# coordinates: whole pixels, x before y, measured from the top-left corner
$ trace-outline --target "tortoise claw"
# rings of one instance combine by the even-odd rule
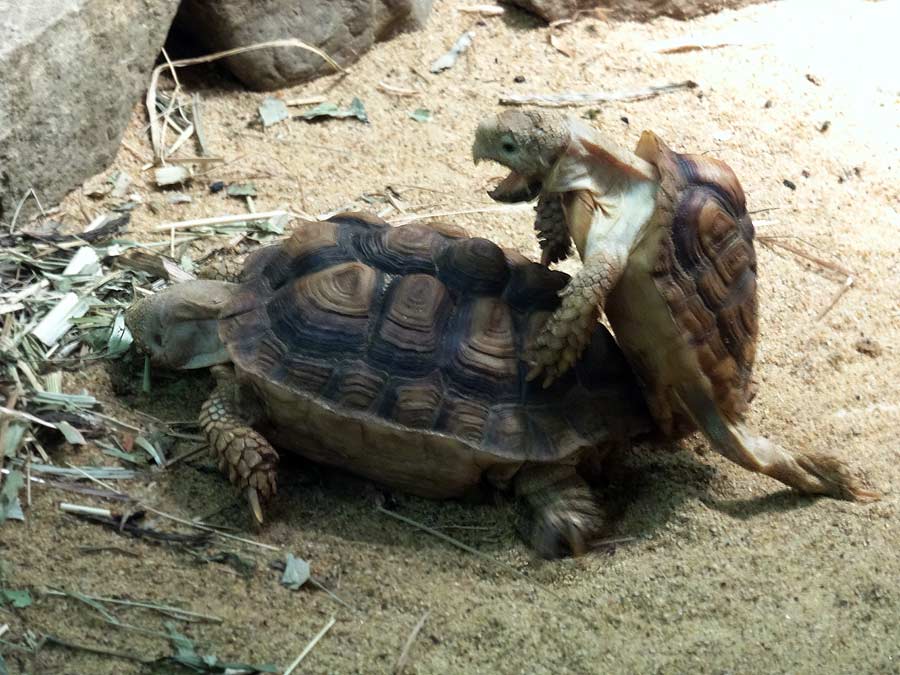
[[[246,494],[251,511],[257,523],[261,526],[264,522],[264,518],[259,496],[258,490],[252,486],[246,488]]]

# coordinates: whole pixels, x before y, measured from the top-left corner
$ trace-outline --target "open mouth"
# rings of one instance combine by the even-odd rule
[[[540,180],[524,176],[512,170],[509,175],[504,179],[492,190],[488,193],[491,198],[496,201],[508,203],[525,202],[535,199],[539,194],[542,188],[542,184]]]

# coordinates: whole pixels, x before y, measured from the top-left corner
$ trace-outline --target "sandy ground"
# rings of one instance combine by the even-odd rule
[[[141,178],[137,190],[157,208],[134,211],[133,234],[144,242],[160,238],[150,228],[161,221],[241,212],[241,203],[208,191],[208,182],[252,180],[258,188],[257,209],[288,207],[314,214],[365,203],[360,196],[394,187],[407,211],[429,213],[488,205],[484,190],[502,171],[468,161],[472,130],[480,117],[496,109],[500,92],[615,91],[686,79],[699,81],[701,89],[592,109],[595,123],[631,146],[644,128],[653,129],[677,149],[711,153],[729,162],[741,178],[761,235],[783,237],[853,271],[854,285],[821,320],[844,278],[782,250],[759,246],[762,336],[756,373],[760,386],[749,421],[786,446],[830,450],[859,468],[886,498],[867,506],[799,497],[712,454],[698,436],[676,447],[638,447],[623,453],[621,470],[606,486],[617,511],[616,534],[633,540],[607,553],[553,563],[538,561],[516,537],[510,506],[437,503],[393,494],[396,510],[482,551],[481,559],[375,511],[373,489],[356,480],[301,465],[286,466],[269,527],[255,534],[246,513],[209,461],[202,457],[125,488],[164,510],[185,517],[204,516],[311,561],[314,575],[357,609],[349,611],[318,590],[287,591],[270,565],[284,554],[216,541],[201,553],[236,551],[257,564],[249,576],[180,548],[133,540],[59,514],[56,502],[74,496],[35,488],[27,524],[6,523],[0,541],[5,585],[150,599],[220,616],[224,622],[180,624],[201,650],[226,660],[276,664],[284,669],[332,615],[337,623],[304,660],[299,673],[390,673],[416,621],[429,614],[408,655],[408,673],[900,673],[900,525],[896,485],[900,460],[900,238],[898,213],[897,2],[784,2],[727,12],[688,23],[613,24],[588,19],[566,29],[560,39],[573,53],[567,57],[548,44],[548,31],[521,14],[484,20],[469,54],[448,73],[428,75],[428,64],[478,21],[453,10],[454,2],[439,2],[428,30],[377,46],[340,81],[323,80],[281,92],[286,99],[319,94],[347,104],[354,95],[363,99],[372,123],[288,121],[263,132],[255,120],[263,95],[246,93],[210,68],[184,74],[185,87],[202,92],[211,147],[233,162],[193,183],[190,204],[170,205],[140,171],[141,162],[124,146],[115,166]],[[29,630],[151,657],[171,653],[159,636],[110,628],[87,605],[46,596],[27,609],[0,613],[15,641]],[[112,414],[136,421],[134,409],[172,420],[194,416],[209,386],[208,378],[159,379],[151,396],[116,395],[105,367],[67,376],[68,390],[88,386]],[[36,659],[6,652],[11,672],[92,674],[172,671],[48,645]],[[527,211],[452,216],[470,231],[538,255]],[[735,46],[676,54],[647,53],[647,43],[690,34],[717,35]],[[149,157],[143,110],[137,109],[124,143]],[[121,620],[157,632],[163,621],[152,613],[118,609]],[[89,449],[57,453],[57,460],[87,465],[110,460]],[[422,91],[404,99],[378,91],[379,81]],[[416,123],[407,113],[422,106],[434,112],[432,122]],[[64,205],[77,221],[83,219],[74,198]]]

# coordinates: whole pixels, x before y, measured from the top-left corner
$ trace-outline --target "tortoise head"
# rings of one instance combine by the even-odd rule
[[[177,284],[151,296],[139,300],[126,311],[125,321],[139,349],[149,355],[153,363],[174,369],[189,369],[207,367],[217,364],[227,363],[230,359],[218,333],[218,318],[220,312],[232,296],[237,285],[218,281],[196,280]]]
[[[570,139],[570,132],[565,117],[555,112],[540,110],[508,110],[482,121],[477,128],[472,150],[475,163],[484,160],[494,161],[510,169],[512,173],[489,194],[494,200],[507,202],[529,201],[540,194],[544,179],[568,146]]]

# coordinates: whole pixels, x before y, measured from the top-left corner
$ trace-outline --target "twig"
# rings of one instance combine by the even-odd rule
[[[156,106],[158,82],[160,74],[165,70],[185,67],[214,61],[234,55],[266,48],[279,47],[295,47],[311,52],[319,56],[339,72],[345,75],[346,71],[336,61],[323,51],[298,39],[279,39],[230,49],[199,57],[190,58],[161,64],[153,70],[145,101],[150,123],[151,142],[153,147],[154,161],[161,164],[164,160],[161,139],[162,133],[156,113]]]
[[[505,8],[497,5],[485,4],[478,5],[474,5],[457,7],[457,11],[464,13],[478,14],[484,16],[499,16],[505,14]]]
[[[8,624],[2,624],[4,625],[0,625],[0,637],[2,637],[9,629]]]
[[[492,206],[448,211],[417,214],[413,214],[390,220],[389,222],[394,225],[399,225],[425,219],[440,218],[459,215],[484,213],[501,212],[511,212],[529,210],[533,209],[533,205],[525,203],[523,204],[513,204]]]
[[[213,533],[224,538],[255,546],[269,550],[280,551],[280,547],[271,545],[219,531],[217,529],[163,512],[148,505],[118,490],[114,487],[92,476],[79,468],[67,462],[68,466],[83,474],[92,481],[98,484],[116,494],[124,497],[134,502],[145,510],[156,515],[193,528]]]
[[[310,105],[316,105],[326,101],[326,97],[319,95],[286,100],[284,105],[296,107]]]
[[[539,584],[520,571],[507,564],[495,559],[479,550],[441,532],[409,518],[378,505],[376,510],[438,538],[445,542],[474,555],[486,561],[508,570],[515,575],[556,598],[561,599],[555,592]]]
[[[409,88],[404,88],[388,84],[387,82],[381,81],[376,86],[376,88],[384,93],[397,96],[404,97],[416,96],[422,93],[420,90]]]
[[[212,615],[194,612],[173,606],[155,604],[148,601],[136,601],[90,595],[79,593],[80,596],[97,602],[149,609],[172,616],[193,618],[205,620],[216,623],[222,623],[224,620],[222,618]],[[50,589],[44,589],[41,594],[60,597],[71,597],[71,593]]]
[[[852,277],[854,274],[851,270],[839,264],[822,258],[809,253],[798,247],[783,241],[779,237],[764,235],[756,238],[760,243],[773,247],[777,246],[786,250],[800,257],[808,260],[818,265],[823,268],[836,272],[846,277]]]
[[[519,95],[507,93],[500,96],[499,103],[503,105],[531,105],[547,107],[579,106],[610,102],[643,100],[667,93],[684,89],[694,89],[699,85],[693,80],[686,80],[681,82],[658,85],[652,85],[642,89],[619,92],[538,94]]]
[[[207,157],[211,154],[206,139],[202,118],[201,109],[202,111],[200,93],[192,93],[192,101],[191,112],[201,156]]]
[[[211,225],[258,221],[290,214],[284,210],[276,210],[274,211],[212,217],[165,223],[155,225],[152,229],[156,231],[187,229],[191,228]]]
[[[299,665],[302,661],[331,628],[335,624],[336,620],[333,616],[327,623],[306,646],[302,652],[298,656],[287,668],[282,675],[290,675]]]
[[[406,640],[393,670],[394,675],[400,675],[403,671],[407,662],[411,648],[416,638],[423,627],[427,619],[430,614],[430,610],[426,610],[423,614],[413,628]]]
[[[852,286],[854,283],[854,279],[852,276],[848,276],[840,289],[836,292],[828,306],[818,315],[817,320],[818,321],[824,318]]]
[[[69,642],[53,635],[45,634],[43,638],[44,643],[54,644],[68,649],[77,650],[134,661],[145,664],[150,664],[155,663],[156,659],[142,657],[135,654],[105,648],[98,645],[88,645],[80,643]]]

